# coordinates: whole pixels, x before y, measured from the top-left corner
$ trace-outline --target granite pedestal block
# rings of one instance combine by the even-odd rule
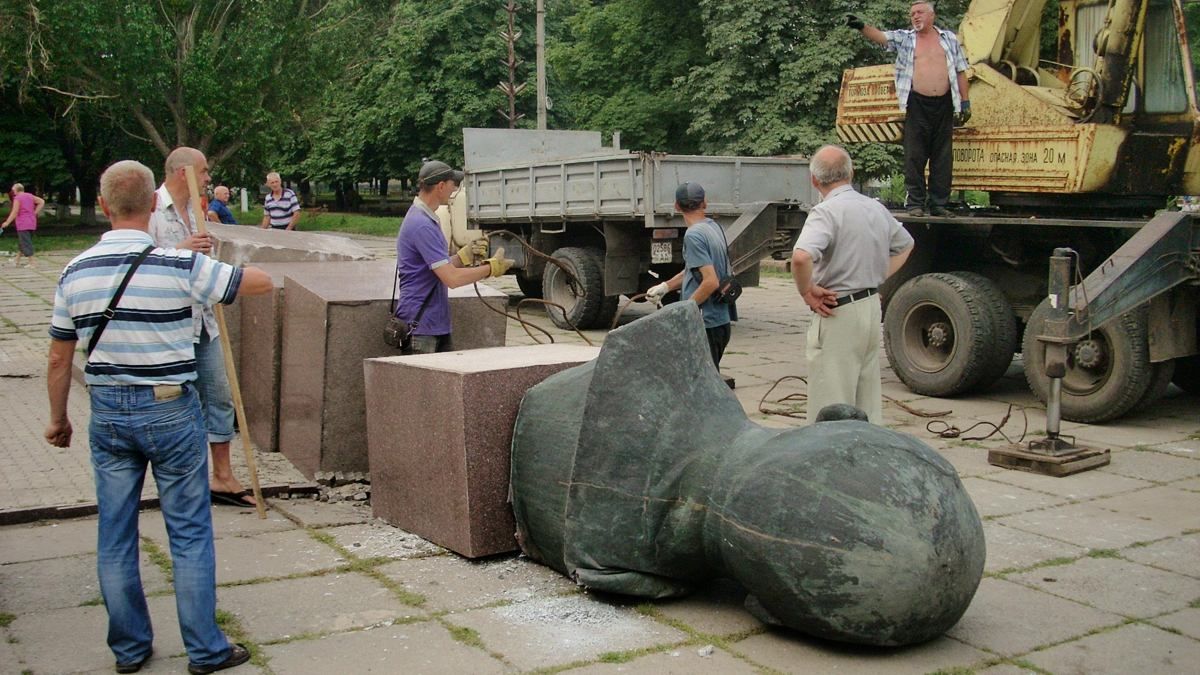
[[[310,481],[318,471],[367,472],[367,456],[362,359],[394,355],[397,351],[383,342],[382,333],[389,317],[391,290],[387,284],[363,284],[361,280],[339,276],[316,275],[299,279],[285,275],[280,353],[279,448]]]
[[[256,265],[272,276],[273,290],[267,295],[241,297],[236,304],[241,304],[241,349],[238,364],[243,400],[252,441],[263,451],[277,452],[279,448],[278,438],[282,328],[284,312],[283,305],[285,277],[291,277],[302,283],[314,278],[342,279],[365,288],[376,289],[375,294],[389,293],[394,273],[394,262],[380,261],[268,263]]]
[[[367,426],[373,515],[467,557],[480,557],[516,550],[515,524],[508,501],[511,441],[513,426],[522,397],[529,388],[553,374],[596,358],[599,348],[571,345],[536,345],[374,359],[364,361],[368,405]]]
[[[453,341],[452,345],[455,350],[462,350],[504,346],[506,342],[507,317],[503,314],[507,306],[508,295],[485,284],[476,284],[449,290],[449,300]]]
[[[288,232],[264,230],[256,226],[206,223],[206,227],[215,241],[213,254],[216,259],[237,266],[250,264],[370,260],[375,257],[362,246],[347,237],[322,233]],[[235,364],[240,363],[242,321],[240,317],[242,300],[223,308]]]

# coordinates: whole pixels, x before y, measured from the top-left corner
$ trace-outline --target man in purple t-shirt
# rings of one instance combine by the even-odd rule
[[[428,161],[421,167],[418,177],[419,193],[403,220],[397,238],[398,271],[400,288],[395,316],[412,326],[411,347],[403,352],[409,354],[442,352],[451,350],[448,290],[505,274],[512,265],[514,260],[504,258],[504,248],[497,249],[494,257],[482,260],[483,264],[474,267],[476,260],[487,254],[486,243],[465,245],[455,256],[448,255],[449,247],[435,213],[438,207],[447,203],[462,182],[464,174],[439,161]]]

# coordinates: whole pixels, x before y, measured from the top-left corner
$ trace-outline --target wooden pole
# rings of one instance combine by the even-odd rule
[[[261,520],[266,518],[265,505],[259,482],[256,462],[248,431],[249,427],[247,422],[239,385],[222,305],[216,303],[214,310],[221,341],[226,372],[234,404],[247,466],[250,472],[253,494],[256,501],[256,509]],[[199,233],[207,234],[206,216],[201,205],[198,183],[194,166],[186,165],[185,170],[189,191],[190,204]]]

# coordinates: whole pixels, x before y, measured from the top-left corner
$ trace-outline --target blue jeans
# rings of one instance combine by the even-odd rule
[[[230,442],[234,436],[234,426],[235,412],[224,362],[222,343],[220,339],[211,339],[206,330],[202,332],[200,340],[194,346],[197,374],[197,382],[209,443],[217,443]]]
[[[178,618],[189,660],[197,665],[223,662],[231,650],[227,639],[216,623],[215,559],[204,426],[196,390],[190,384],[169,400],[157,400],[153,386],[90,386],[91,411],[89,434],[99,513],[98,578],[109,617],[108,644],[120,664],[138,662],[149,655],[153,634],[139,570],[138,509],[148,462],[154,474],[170,544]]]

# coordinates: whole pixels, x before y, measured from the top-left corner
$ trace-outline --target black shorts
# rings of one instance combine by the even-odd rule
[[[23,230],[17,232],[18,236],[18,247],[21,254],[22,255],[30,257],[34,255],[33,238],[33,230]]]

